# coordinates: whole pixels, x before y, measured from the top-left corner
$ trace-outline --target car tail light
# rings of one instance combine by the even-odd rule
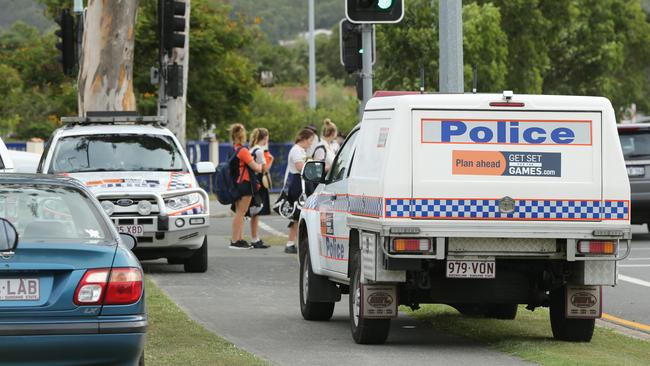
[[[608,255],[615,254],[617,249],[617,245],[615,241],[579,241],[577,245],[577,249],[578,253],[585,254],[599,254]]]
[[[139,268],[115,268],[111,269],[96,269],[88,270],[80,282],[75,292],[74,301],[75,305],[126,305],[135,303],[140,300],[142,295],[143,283],[142,274]]]
[[[393,239],[391,247],[391,252],[397,253],[418,252],[429,252],[431,249],[431,244],[430,239],[426,238],[397,238]]]

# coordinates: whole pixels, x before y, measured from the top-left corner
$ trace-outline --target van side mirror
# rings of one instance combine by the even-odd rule
[[[18,235],[17,231],[12,223],[4,218],[0,218],[0,253],[7,252],[13,252],[18,244]]]
[[[215,165],[211,162],[199,162],[197,163],[196,163],[194,171],[196,175],[201,175],[214,174],[216,170]]]
[[[137,245],[137,238],[134,236],[130,234],[126,233],[119,233],[122,242],[129,250],[133,250]]]
[[[303,168],[302,174],[303,180],[314,183],[319,183],[324,180],[325,170],[325,162],[321,161],[310,161],[305,164]]]

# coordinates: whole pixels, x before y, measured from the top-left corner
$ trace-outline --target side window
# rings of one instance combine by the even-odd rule
[[[41,158],[38,165],[37,172],[40,173],[46,174],[47,172],[43,169],[45,169],[44,165],[46,158],[49,153],[49,150],[54,136],[50,136],[50,137],[45,144],[44,147],[43,154],[42,152]]]
[[[352,132],[352,133],[344,143],[337,155],[335,160],[332,165],[328,178],[328,182],[331,183],[341,180],[348,176],[348,171],[353,155],[355,142],[358,135],[358,130]]]

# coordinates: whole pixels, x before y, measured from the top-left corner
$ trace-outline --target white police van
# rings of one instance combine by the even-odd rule
[[[184,264],[185,272],[205,272],[207,268],[207,233],[209,225],[209,196],[197,183],[195,174],[211,174],[216,170],[211,162],[199,162],[193,171],[184,150],[172,132],[163,126],[158,117],[138,117],[129,113],[89,113],[87,118],[63,118],[65,125],[55,131],[47,143],[38,168],[40,173],[70,176],[83,182],[95,195],[120,232],[131,234],[138,238],[138,245],[133,252],[141,259],[167,258],[170,264]]]
[[[630,188],[616,128],[615,113],[606,98],[565,96],[515,95],[508,91],[503,94],[411,95],[371,98],[360,123],[349,135],[326,176],[321,162],[307,162],[303,172],[304,179],[321,183],[302,209],[299,228],[300,294],[302,316],[309,320],[328,320],[342,293],[349,293],[350,322],[354,340],[359,343],[384,343],[389,333],[390,319],[397,316],[399,304],[416,309],[424,303],[450,304],[462,313],[502,319],[515,319],[519,303],[531,309],[550,306],[550,321],[555,339],[574,341],[591,341],[595,319],[601,317],[602,287],[617,284],[617,262],[630,254]]]

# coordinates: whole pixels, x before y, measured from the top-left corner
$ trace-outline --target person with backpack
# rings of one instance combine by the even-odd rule
[[[270,215],[270,200],[269,196],[270,180],[269,171],[273,161],[273,156],[268,152],[269,133],[266,128],[256,128],[252,131],[250,141],[251,153],[256,163],[264,165],[264,173],[256,173],[259,184],[259,188],[254,197],[249,210],[248,214],[251,218],[250,222],[251,234],[251,246],[256,249],[262,249],[270,247],[259,238],[259,223],[261,215]]]
[[[325,119],[321,132],[320,142],[316,146],[312,157],[315,160],[325,162],[325,172],[329,171],[334,160],[336,152],[336,140],[338,132],[337,127],[330,119]]]
[[[303,192],[301,173],[304,166],[308,158],[307,150],[312,145],[316,135],[311,129],[304,128],[296,135],[295,142],[289,153],[287,161],[287,170],[285,176],[285,180],[284,189],[287,193],[287,199],[290,205],[294,205],[299,199]],[[297,250],[295,243],[298,232],[298,224],[299,210],[296,209],[290,219],[288,240],[284,252],[291,254],[296,254]]]
[[[263,173],[265,170],[265,165],[256,163],[248,148],[243,145],[246,143],[247,135],[245,127],[241,124],[232,124],[229,130],[234,150],[233,160],[238,160],[234,174],[233,179],[237,194],[237,196],[232,204],[232,207],[235,214],[232,223],[232,234],[229,248],[234,249],[252,249],[251,245],[243,239],[244,233],[244,218],[249,209],[253,196],[258,188],[255,173]]]

